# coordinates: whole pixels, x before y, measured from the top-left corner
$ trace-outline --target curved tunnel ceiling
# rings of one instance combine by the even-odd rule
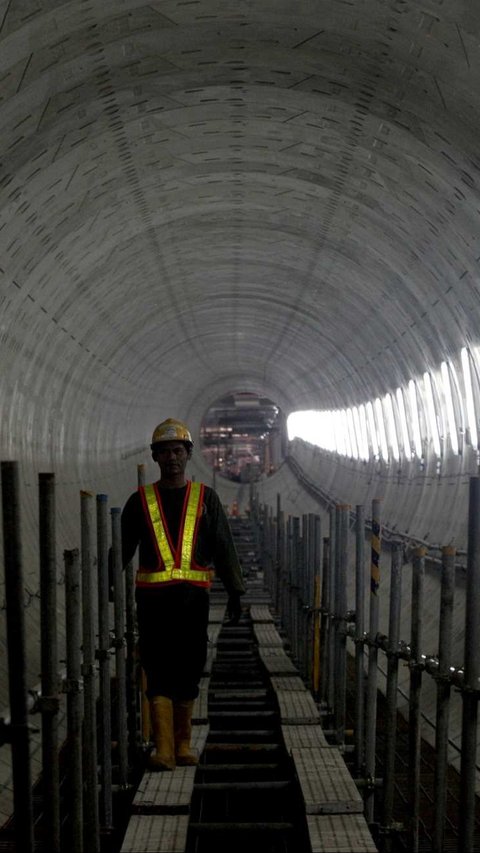
[[[173,414],[189,420],[196,431],[210,402],[231,390],[251,390],[274,399],[285,409],[348,406],[401,384],[479,337],[479,264],[480,12],[462,0],[355,0],[257,0],[192,0],[188,2],[5,0],[0,5],[0,148],[0,247],[2,452],[24,459],[80,460],[108,448],[123,452],[142,444],[159,418]]]

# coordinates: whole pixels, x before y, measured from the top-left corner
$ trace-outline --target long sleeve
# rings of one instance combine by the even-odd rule
[[[122,561],[123,569],[132,560],[141,538],[142,526],[143,519],[141,513],[141,508],[138,493],[133,493],[127,501],[122,512],[121,519],[122,549]]]
[[[226,514],[218,496],[212,489],[206,489],[205,501],[208,515],[207,521],[212,552],[212,559],[216,573],[223,583],[228,593],[238,593],[243,594],[245,590],[241,567]]]

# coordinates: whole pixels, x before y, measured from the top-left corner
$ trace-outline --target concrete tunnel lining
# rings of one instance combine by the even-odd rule
[[[151,427],[172,413],[189,421],[196,438],[208,403],[231,390],[252,390],[272,398],[286,414],[299,408],[345,408],[391,390],[478,341],[480,305],[478,286],[480,13],[464,2],[328,2],[151,2],[0,2],[0,344],[1,458],[20,460],[26,581],[37,590],[36,475],[42,469],[57,473],[59,550],[78,544],[78,492],[81,487],[107,493],[119,505],[135,485],[135,463],[147,461]],[[298,446],[291,452],[342,500],[366,500],[382,491],[389,521],[418,535],[445,530],[465,544],[467,474],[477,472],[477,454],[469,447],[461,458],[445,460],[439,477],[429,460],[425,472],[410,462],[399,472],[375,464],[363,466]],[[288,484],[286,501],[297,513],[312,505],[284,471],[269,484],[269,500],[280,484]],[[38,671],[38,610],[36,598],[28,610],[32,684]],[[6,704],[5,662],[0,670],[0,706]],[[198,460],[198,475],[211,476]]]

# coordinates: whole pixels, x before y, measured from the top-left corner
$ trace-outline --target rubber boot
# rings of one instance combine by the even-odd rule
[[[194,703],[194,700],[181,700],[174,702],[173,706],[174,710],[174,735],[176,764],[179,766],[193,766],[198,764],[198,757],[191,749],[190,745],[192,729],[191,721]]]
[[[151,719],[153,730],[153,739],[155,747],[155,752],[150,755],[148,763],[150,769],[159,771],[172,770],[176,767],[175,760],[174,740],[173,727],[173,704],[170,698],[162,696],[156,696],[151,699]]]

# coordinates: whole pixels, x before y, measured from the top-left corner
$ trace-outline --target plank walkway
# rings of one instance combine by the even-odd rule
[[[250,615],[259,657],[265,670],[278,707],[281,739],[292,764],[292,771],[300,787],[311,853],[377,853],[363,814],[363,801],[338,748],[328,744],[320,724],[320,715],[315,702],[286,651],[269,606],[251,602]],[[185,853],[188,841],[189,815],[197,768],[178,768],[170,773],[145,773],[133,802],[132,814],[120,853]],[[201,756],[207,742],[209,729],[208,709],[210,677],[217,653],[217,644],[226,607],[214,604],[210,612],[208,657],[193,715],[193,744]],[[238,831],[247,827],[239,823]],[[238,713],[240,726],[242,713]]]

